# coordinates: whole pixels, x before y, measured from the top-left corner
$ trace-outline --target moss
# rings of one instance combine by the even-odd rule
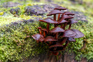
[[[28,58],[28,57],[37,55],[45,50],[42,50],[40,45],[36,45],[38,44],[33,40],[31,36],[39,31],[36,29],[39,25],[38,26],[38,22],[34,22],[36,23],[30,23],[26,24],[22,23],[18,25],[9,26],[5,27],[7,26],[0,28],[0,60],[4,62],[6,61],[6,62],[10,61],[15,62],[19,61],[24,58]]]

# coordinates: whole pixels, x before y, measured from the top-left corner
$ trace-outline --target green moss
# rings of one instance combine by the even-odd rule
[[[41,53],[42,52],[43,54],[44,49],[43,51],[40,45],[36,45],[38,44],[33,40],[31,36],[36,33],[38,32],[37,27],[39,26],[38,23],[39,22],[34,22],[36,23],[30,23],[26,24],[22,23],[21,25],[19,24],[20,25],[9,26],[5,27],[7,26],[0,28],[0,60],[4,62],[6,62],[11,61],[16,62],[22,59],[23,61],[23,58],[28,58],[28,57],[37,55]],[[30,37],[27,37],[28,36]]]

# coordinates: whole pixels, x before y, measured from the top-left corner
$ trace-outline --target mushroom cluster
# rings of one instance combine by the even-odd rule
[[[79,38],[84,36],[84,34],[78,30],[74,29],[71,29],[71,25],[75,23],[77,23],[77,21],[73,20],[75,14],[71,13],[72,12],[65,11],[63,10],[68,10],[66,8],[59,6],[55,8],[53,8],[55,9],[51,11],[47,16],[49,16],[53,15],[53,19],[49,18],[47,18],[43,20],[39,20],[40,22],[44,22],[48,24],[47,25],[46,28],[44,28],[38,27],[39,31],[39,34],[36,34],[32,35],[33,39],[35,39],[37,42],[38,44],[39,42],[46,43],[49,47],[49,51],[54,55],[58,55],[59,54],[59,50],[60,51],[66,50],[65,49],[69,42],[75,42],[75,38]],[[50,24],[54,24],[54,28],[51,30],[50,31],[49,26]],[[67,26],[68,24],[68,28]]]

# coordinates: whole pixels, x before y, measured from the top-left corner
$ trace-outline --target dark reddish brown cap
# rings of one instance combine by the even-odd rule
[[[75,18],[73,16],[63,15],[63,18],[66,19],[70,19]]]
[[[59,10],[53,10],[50,12],[49,13],[47,16],[49,16],[57,14],[61,14],[64,13]]]
[[[41,27],[38,27],[38,29],[41,29]]]
[[[41,20],[38,21],[49,23],[53,23],[54,24],[59,23],[49,18],[45,18],[47,19]]]
[[[68,9],[60,6],[57,6],[57,7],[53,9],[58,10],[65,10]]]
[[[44,41],[47,42],[53,41],[57,41],[54,37],[50,36],[47,36]]]
[[[44,39],[43,35],[39,34],[35,34],[31,36],[34,37],[32,38],[38,41],[44,41]]]
[[[75,38],[79,38],[84,37],[84,34],[78,30],[74,29],[71,30],[77,34],[73,37]]]
[[[49,32],[53,33],[64,32],[65,32],[65,30],[59,27],[56,27]]]
[[[46,29],[42,29],[42,31],[48,32],[48,30]]]
[[[76,15],[73,13],[69,12],[65,12],[65,15]]]
[[[56,47],[62,47],[62,44],[61,44],[57,42],[56,44],[49,47],[49,48]]]
[[[62,19],[58,21],[59,24],[69,22],[67,21],[63,19]]]
[[[69,36],[68,41],[73,42],[77,41],[72,37],[70,37]]]
[[[63,33],[65,34],[61,37],[73,37],[77,34],[73,31],[71,30],[67,30]]]

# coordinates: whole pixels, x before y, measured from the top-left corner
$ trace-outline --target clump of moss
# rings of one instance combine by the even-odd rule
[[[35,41],[33,40],[31,36],[39,31],[36,29],[39,25],[38,26],[38,22],[33,22],[35,23],[30,23],[24,24],[26,23],[16,24],[18,25],[15,24],[11,26],[12,25],[5,27],[7,26],[0,28],[0,60],[3,62],[7,62],[11,61],[14,62],[19,61],[20,62],[20,60],[22,60],[24,58],[28,58],[28,57],[37,55],[43,51],[45,50],[42,50],[40,45],[37,45]]]

